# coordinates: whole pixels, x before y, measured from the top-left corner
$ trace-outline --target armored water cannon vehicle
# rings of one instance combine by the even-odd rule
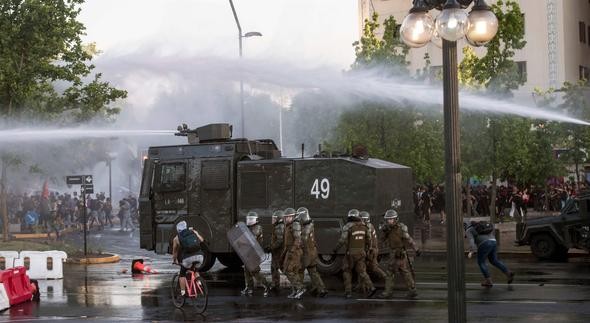
[[[354,208],[367,211],[371,214],[373,223],[381,222],[383,213],[395,203],[402,220],[412,228],[413,223],[412,170],[408,167],[377,159],[325,154],[319,154],[315,157],[288,158],[283,156],[271,139],[252,140],[244,138],[232,139],[232,127],[228,124],[211,124],[192,130],[180,125],[177,135],[188,137],[189,143],[184,145],[150,147],[144,165],[140,195],[140,247],[160,254],[171,253],[171,240],[176,236],[175,225],[183,219],[203,235],[209,247],[201,251],[204,258],[199,270],[207,271],[217,259],[223,264],[230,267],[242,265],[239,257],[235,254],[226,237],[226,232],[239,221],[244,221],[248,211],[256,211],[264,231],[265,245],[270,243],[272,213],[278,209],[307,207],[314,222],[320,258],[318,269],[325,274],[340,271],[343,255],[331,255],[338,240],[341,228],[345,223],[348,210]]]
[[[590,251],[590,191],[583,191],[574,199],[568,200],[558,216],[548,216],[530,219],[526,220],[525,223],[517,227],[517,243],[521,245],[530,245],[531,251],[536,258],[543,260],[566,260],[569,248],[575,248]]]

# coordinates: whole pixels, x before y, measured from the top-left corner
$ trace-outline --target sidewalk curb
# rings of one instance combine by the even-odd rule
[[[116,254],[113,254],[109,257],[98,257],[76,258],[68,258],[66,262],[66,263],[77,264],[84,264],[86,265],[95,264],[116,263],[120,261],[120,256]]]
[[[55,232],[51,232],[49,235],[46,233],[14,233],[10,234],[11,238],[16,239],[34,239],[51,238],[55,238],[56,236]],[[61,230],[59,233],[61,235],[67,233],[73,232],[74,230],[68,228],[68,229]]]

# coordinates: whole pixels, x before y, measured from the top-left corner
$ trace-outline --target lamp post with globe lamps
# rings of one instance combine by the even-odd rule
[[[463,229],[461,210],[460,136],[459,127],[457,40],[465,37],[468,43],[474,46],[481,46],[493,39],[498,29],[498,20],[484,0],[414,0],[412,8],[404,19],[400,31],[401,38],[409,47],[422,47],[429,43],[435,34],[442,38],[443,48],[443,72],[445,167],[446,212],[448,216],[447,227],[447,235],[448,307],[448,322],[466,322],[464,266]],[[430,16],[429,11],[436,8],[442,12],[434,19]],[[473,3],[473,6],[469,15],[463,10]]]

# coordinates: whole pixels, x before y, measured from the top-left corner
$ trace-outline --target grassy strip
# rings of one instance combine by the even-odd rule
[[[74,246],[73,246],[62,241],[41,241],[19,240],[12,240],[14,241],[4,242],[0,243],[0,250],[3,251],[39,251],[60,250],[65,252],[69,255],[79,254],[80,250]]]

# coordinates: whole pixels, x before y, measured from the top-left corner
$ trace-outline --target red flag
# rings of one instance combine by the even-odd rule
[[[48,182],[46,179],[43,185],[42,192],[41,196],[44,198],[48,198],[49,196]]]

